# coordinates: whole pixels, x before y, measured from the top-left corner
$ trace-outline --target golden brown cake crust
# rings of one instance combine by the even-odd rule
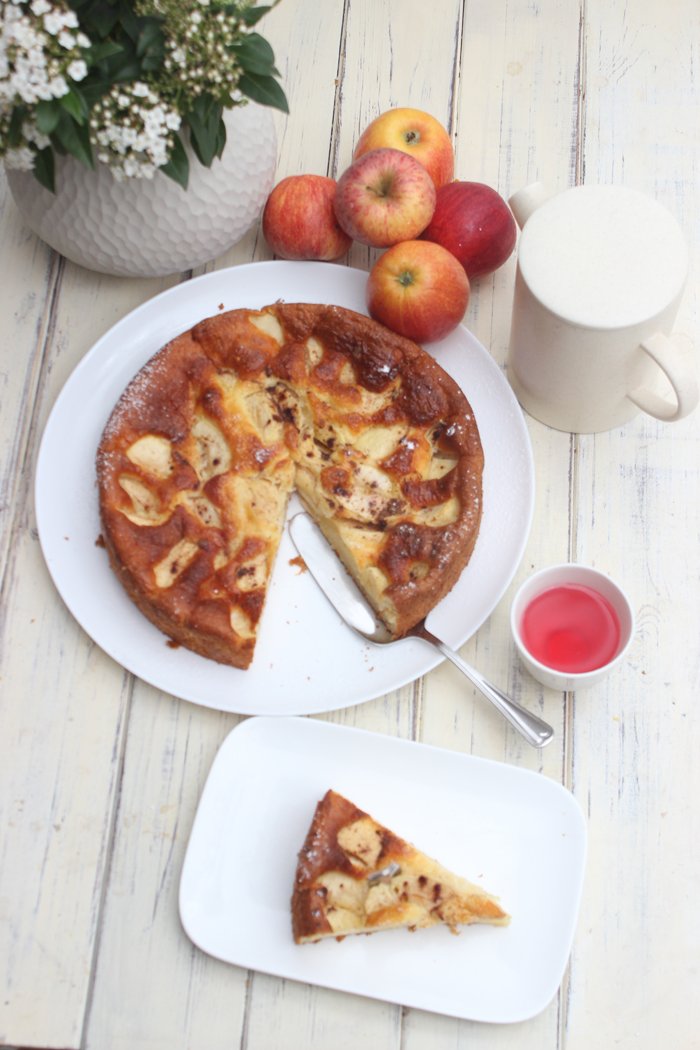
[[[442,923],[454,931],[461,924],[483,923],[506,925],[510,918],[492,895],[465,879],[455,875],[408,843],[337,792],[330,789],[318,803],[304,843],[299,853],[291,903],[293,938],[299,944],[333,936],[339,938],[352,933],[370,933],[383,928],[407,927],[411,929]]]
[[[103,539],[112,565],[132,600],[170,638],[205,656],[243,669],[250,663],[290,492],[295,488],[360,583],[397,638],[411,628],[451,589],[471,555],[481,519],[483,455],[476,422],[464,393],[427,352],[361,314],[334,306],[278,303],[260,310],[234,310],[204,320],[157,352],[127,387],[106,425],[96,458]]]

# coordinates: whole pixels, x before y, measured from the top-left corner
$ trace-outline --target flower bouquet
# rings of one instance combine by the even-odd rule
[[[117,179],[150,178],[159,170],[186,188],[190,174],[186,142],[200,163],[208,167],[224,152],[226,142],[225,111],[250,100],[288,112],[271,45],[253,28],[271,6],[255,6],[254,0],[21,0],[0,0],[0,154],[8,169],[31,171],[45,188],[54,191],[56,154],[70,155],[90,169],[98,162],[109,166]]]

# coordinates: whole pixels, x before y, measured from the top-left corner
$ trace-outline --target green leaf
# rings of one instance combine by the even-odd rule
[[[60,98],[60,106],[71,115],[77,124],[81,125],[86,123],[89,115],[88,105],[80,92],[73,87],[70,92]]]
[[[251,26],[255,25],[261,18],[271,10],[273,5],[262,6],[249,8],[243,11],[241,16],[246,25]]]
[[[78,125],[67,113],[63,112],[56,128],[51,137],[52,142],[60,152],[67,152],[73,156],[86,167],[94,169],[94,163],[89,136],[89,130],[87,125]]]
[[[164,39],[163,32],[159,23],[154,21],[148,21],[141,27],[136,43],[136,53],[138,57],[145,58],[158,58],[162,59],[164,51]]]
[[[190,129],[190,138],[192,147],[199,161],[206,167],[210,167],[213,160],[216,155],[217,143],[216,133],[211,133],[209,129],[198,123],[196,118],[188,121]]]
[[[121,27],[128,36],[136,43],[143,25],[146,20],[138,17],[133,9],[133,2],[121,2],[118,6],[119,10],[118,19]]]
[[[187,114],[185,121],[189,127],[192,146],[197,157],[204,166],[209,167],[217,153],[220,142],[220,126],[222,122],[223,107],[211,95],[202,95],[197,98],[192,110]]]
[[[266,39],[256,33],[251,33],[232,48],[244,70],[249,73],[256,73],[262,75],[271,75],[275,70],[273,49]]]
[[[94,92],[96,86],[100,85],[100,94],[105,94],[115,82],[139,78],[141,70],[141,65],[132,50],[120,45],[109,45],[99,52],[99,60],[88,63],[92,66],[89,76],[80,84],[80,88],[85,96]]]
[[[8,129],[8,145],[13,148],[19,146],[22,140],[22,131],[24,120],[27,114],[26,108],[22,106],[16,106],[13,110],[11,116]]]
[[[81,83],[81,92],[89,110],[108,92],[112,82],[102,78],[96,77],[96,78]]]
[[[107,59],[118,54],[122,54],[124,50],[123,46],[115,41],[109,40],[105,40],[92,45],[83,52],[86,62],[90,65],[99,65]]]
[[[36,154],[34,165],[34,174],[39,183],[51,192],[55,192],[55,165],[53,152],[51,148],[47,147]]]
[[[39,132],[46,135],[50,135],[54,130],[60,118],[61,112],[61,105],[60,101],[49,100],[42,100],[37,104],[36,111],[36,125]]]
[[[286,113],[290,111],[283,89],[272,76],[262,76],[246,73],[241,76],[238,86],[241,92],[253,101],[276,108]]]
[[[108,36],[116,24],[119,18],[119,14],[115,7],[106,0],[94,0],[96,1],[82,7],[89,7],[82,15],[83,25],[87,30],[94,29],[100,37],[104,38]]]
[[[219,124],[216,146],[216,156],[221,159],[227,140],[227,132],[224,120],[222,115]]]
[[[141,72],[141,66],[139,62],[133,60],[111,72],[112,83],[129,83],[140,78]]]
[[[220,112],[220,107],[215,97],[208,93],[204,93],[195,99],[192,110],[200,119],[205,121],[212,120]]]
[[[160,169],[166,175],[185,189],[187,189],[189,174],[189,161],[187,155],[180,137],[176,134],[173,147],[168,162]]]
[[[145,56],[142,61],[142,69],[143,73],[152,72],[157,72],[161,67],[163,63],[163,58],[162,54],[154,54]]]

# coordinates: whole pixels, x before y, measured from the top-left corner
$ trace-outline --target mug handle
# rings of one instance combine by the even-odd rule
[[[511,195],[508,200],[508,204],[516,220],[518,226],[522,229],[532,213],[553,195],[542,182],[537,181],[529,184]]]
[[[640,346],[655,362],[665,375],[672,387],[676,398],[676,405],[645,387],[640,387],[627,394],[628,399],[649,415],[666,422],[676,421],[686,416],[697,406],[700,394],[697,381],[679,357],[679,348],[666,336],[661,333],[656,333],[641,342]]]

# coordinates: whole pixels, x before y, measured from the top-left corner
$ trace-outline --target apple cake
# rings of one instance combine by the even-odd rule
[[[330,937],[342,938],[346,935],[403,927],[411,929],[445,923],[453,933],[462,925],[477,923],[504,925],[510,920],[496,898],[468,880],[454,874],[376,821],[353,803],[330,789],[317,806],[304,843],[299,854],[291,905],[293,938],[299,945]]]
[[[276,303],[260,310],[236,309],[203,320],[158,351],[135,376],[115,406],[102,435],[96,460],[102,537],[113,568],[136,606],[170,639],[206,657],[243,669],[250,664],[291,492],[295,491],[395,638],[401,636],[425,616],[453,586],[472,553],[481,520],[483,456],[477,424],[466,397],[451,378],[425,350],[361,314],[336,306]]]

